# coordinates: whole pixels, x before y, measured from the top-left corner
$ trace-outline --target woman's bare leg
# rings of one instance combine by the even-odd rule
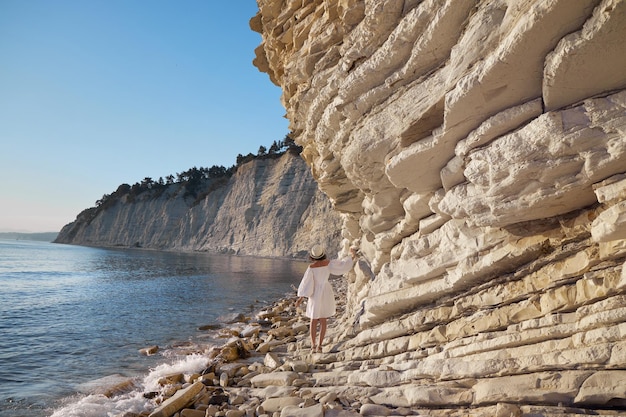
[[[316,346],[316,339],[317,329],[318,319],[311,319],[310,322],[310,333],[312,350],[315,350]]]
[[[327,327],[327,318],[321,318],[319,319],[320,323],[320,340],[318,345],[320,352],[323,343],[323,339],[324,339]]]

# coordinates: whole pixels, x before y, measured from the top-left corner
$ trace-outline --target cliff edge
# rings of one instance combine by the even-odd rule
[[[330,333],[334,347],[328,360],[335,372],[318,377],[318,385],[368,387],[371,401],[382,406],[401,407],[415,415],[480,416],[626,415],[626,62],[626,2],[618,0],[543,1],[467,0],[317,0],[307,1],[257,0],[259,11],[249,25],[263,36],[254,62],[281,90],[291,128],[316,181],[343,217],[343,249],[358,244],[363,255],[349,280],[346,308]]]
[[[341,218],[333,210],[327,197],[319,191],[306,165],[300,156],[288,152],[277,158],[258,158],[239,166],[233,176],[206,182],[198,195],[193,194],[182,184],[173,184],[146,191],[138,195],[125,194],[98,208],[91,208],[78,215],[76,220],[63,228],[54,242],[89,246],[135,248],[184,251],[203,251],[244,255],[282,257],[305,257],[312,245],[319,242],[336,251],[340,240]]]

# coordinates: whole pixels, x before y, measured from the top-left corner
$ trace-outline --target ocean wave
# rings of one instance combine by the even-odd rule
[[[100,417],[104,416],[113,417],[127,412],[140,413],[154,408],[154,401],[146,397],[143,393],[159,392],[163,387],[158,383],[163,377],[174,374],[192,375],[201,371],[206,367],[209,360],[208,356],[200,354],[191,354],[180,358],[170,363],[163,363],[150,370],[148,374],[140,380],[134,380],[130,391],[115,395],[110,395],[110,392],[120,385],[124,385],[129,379],[119,375],[113,375],[95,380],[82,385],[77,388],[86,392],[63,399],[60,406],[54,411],[51,417]]]

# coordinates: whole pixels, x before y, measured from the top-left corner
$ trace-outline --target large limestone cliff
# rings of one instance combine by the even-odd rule
[[[349,281],[347,308],[332,330],[334,373],[319,376],[318,385],[363,387],[375,404],[418,410],[420,415],[531,416],[599,414],[626,415],[626,104],[626,0],[257,0],[259,12],[249,23],[264,39],[256,51],[255,65],[283,90],[282,98],[292,130],[317,183],[343,217],[343,249],[357,244],[363,253]]]
[[[126,195],[92,216],[90,209],[78,216],[76,221],[65,226],[55,242],[108,247],[136,247],[165,250],[218,252],[245,255],[283,257],[305,257],[310,246],[318,241],[333,250],[337,250],[341,225],[340,217],[332,209],[327,197],[319,191],[304,161],[297,155],[286,153],[279,158],[257,159],[239,166],[235,174],[224,184],[209,185],[209,192],[200,199],[187,195],[183,186],[175,183],[156,193],[146,192],[137,197]]]

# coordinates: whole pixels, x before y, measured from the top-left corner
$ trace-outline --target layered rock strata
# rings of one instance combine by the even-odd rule
[[[526,375],[517,379],[495,378],[492,382],[475,384],[475,392],[468,391],[466,384],[446,383],[403,384],[409,375],[399,371],[387,360],[381,364],[371,360],[365,362],[354,354],[360,348],[352,348],[347,356],[331,345],[324,347],[324,353],[312,353],[308,336],[308,326],[301,307],[296,307],[296,297],[289,297],[263,309],[254,319],[240,314],[235,322],[214,332],[211,337],[226,340],[221,346],[184,345],[180,347],[180,354],[204,355],[207,359],[205,367],[185,374],[177,372],[160,378],[158,391],[144,393],[144,397],[156,400],[139,414],[125,413],[125,417],[189,417],[193,416],[314,417],[403,416],[464,417],[469,415],[514,416],[567,416],[586,415],[584,409],[572,406],[536,404],[515,404],[516,400],[532,396],[539,403],[550,395],[565,401],[577,391],[576,397],[598,400],[620,392],[623,372],[607,373],[571,370],[554,379],[548,372]],[[106,390],[105,396],[121,395],[135,388],[133,380],[125,380]],[[605,409],[595,409],[593,415],[618,416],[623,414],[616,406]],[[341,309],[346,289],[335,286]],[[475,396],[484,400],[485,404],[469,405]],[[451,400],[463,404],[455,409],[449,408]],[[492,403],[482,396],[494,396],[497,402]],[[532,391],[525,385],[535,383]],[[363,347],[359,355],[367,354]],[[333,284],[346,283],[335,280]]]
[[[497,415],[577,415],[626,410],[626,309],[626,274],[623,267],[626,257],[626,47],[626,3],[618,0],[542,1],[350,0],[308,1],[258,0],[259,12],[250,25],[264,37],[256,52],[255,65],[283,90],[282,99],[296,139],[319,187],[343,216],[343,248],[358,244],[362,255],[354,274],[349,276],[346,309],[332,330],[338,370],[349,361],[345,374],[329,375],[327,383],[381,388],[372,399],[375,404],[420,409],[419,415],[446,409],[452,415],[495,415],[489,407],[501,407]]]
[[[136,198],[126,194],[111,206],[99,211],[94,218],[79,215],[76,221],[64,227],[55,242],[104,247],[136,247],[165,250],[222,252],[244,255],[284,257],[303,257],[313,244],[320,242],[332,250],[337,250],[342,219],[332,209],[327,197],[319,191],[305,163],[299,156],[288,153],[277,159],[257,159],[239,166],[236,173],[225,183],[212,186],[200,199],[187,195],[184,187],[175,183],[160,193],[145,193]]]

